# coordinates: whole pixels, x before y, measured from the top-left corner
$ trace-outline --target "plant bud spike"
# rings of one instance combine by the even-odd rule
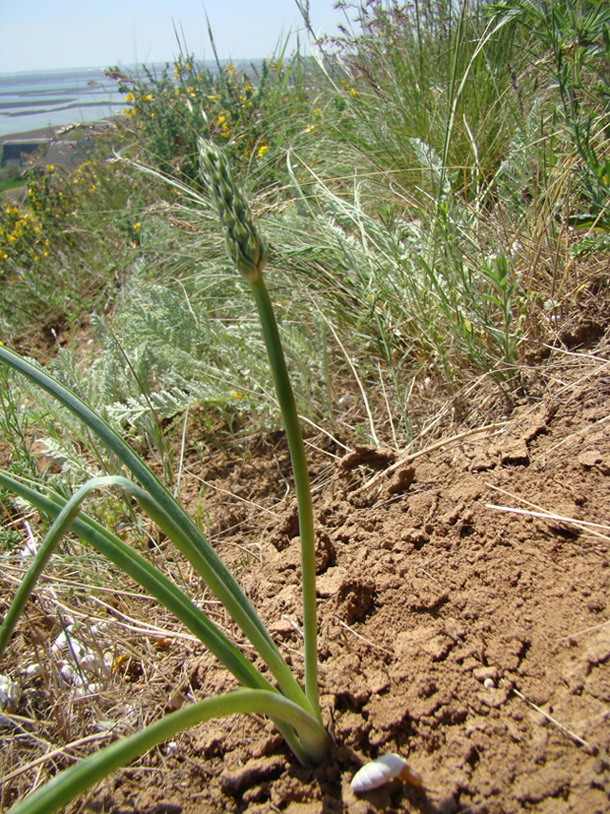
[[[230,168],[224,155],[220,149],[210,142],[199,139],[199,149],[202,175],[207,183],[224,227],[226,245],[228,254],[235,264],[240,274],[253,284],[260,280],[266,261],[266,250],[259,230],[253,219],[249,206],[241,190],[235,183],[231,175]]]
[[[382,786],[396,779],[402,780],[418,788],[422,786],[423,782],[421,776],[411,768],[401,756],[395,753],[390,753],[362,766],[352,779],[350,786],[353,791],[358,794],[366,793]]]

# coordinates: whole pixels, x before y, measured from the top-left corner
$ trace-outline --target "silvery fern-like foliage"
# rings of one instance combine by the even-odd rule
[[[152,408],[159,419],[173,418],[195,401],[214,408],[247,414],[266,424],[271,416],[273,385],[267,369],[265,350],[252,306],[238,277],[207,271],[188,292],[180,285],[147,279],[146,269],[140,265],[127,283],[117,303],[111,332],[99,318],[96,324],[103,348],[91,371],[99,406],[112,422],[140,432],[145,426]],[[316,359],[318,335],[306,325],[296,325],[286,318],[281,325],[281,331],[291,363],[299,358]],[[297,401],[305,414],[311,410],[311,393],[322,388],[315,380],[322,374],[314,365],[296,364],[295,386]]]
[[[539,162],[539,151],[538,142],[540,141],[542,108],[544,101],[540,96],[533,103],[526,119],[524,129],[517,131],[510,145],[508,155],[501,164],[496,174],[496,181],[502,193],[503,201],[511,202],[517,213],[521,209],[524,196],[533,195],[532,182],[532,174]]]
[[[171,418],[183,411],[188,404],[193,400],[193,394],[177,388],[172,391],[162,390],[138,397],[129,396],[123,401],[117,401],[107,406],[105,412],[111,423],[122,426],[126,425],[136,428],[141,428],[153,409],[159,419]]]
[[[47,437],[40,439],[42,447],[41,452],[45,458],[54,463],[59,469],[62,483],[81,484],[93,477],[100,477],[103,473],[101,467],[95,462],[81,454],[72,440],[62,435],[55,438]]]

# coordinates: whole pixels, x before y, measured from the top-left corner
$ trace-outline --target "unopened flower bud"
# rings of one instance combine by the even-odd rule
[[[249,282],[253,283],[260,279],[266,260],[266,251],[258,228],[253,220],[251,210],[245,197],[232,178],[227,160],[221,150],[210,142],[199,139],[199,150],[202,176],[207,183],[225,229],[225,240],[228,254],[235,263],[238,270]]]

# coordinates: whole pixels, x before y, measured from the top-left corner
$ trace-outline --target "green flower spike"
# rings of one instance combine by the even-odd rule
[[[226,159],[220,149],[210,142],[200,138],[199,147],[202,174],[209,187],[220,217],[225,228],[225,239],[227,251],[241,275],[251,283],[258,281],[266,263],[266,251],[258,228],[254,222],[249,205],[242,193],[233,180]]]

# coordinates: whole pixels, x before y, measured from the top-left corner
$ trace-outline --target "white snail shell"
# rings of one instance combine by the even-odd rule
[[[400,779],[420,788],[422,780],[419,774],[411,769],[403,758],[395,753],[390,753],[362,766],[352,779],[350,786],[355,793],[365,793],[377,788],[395,779]]]

